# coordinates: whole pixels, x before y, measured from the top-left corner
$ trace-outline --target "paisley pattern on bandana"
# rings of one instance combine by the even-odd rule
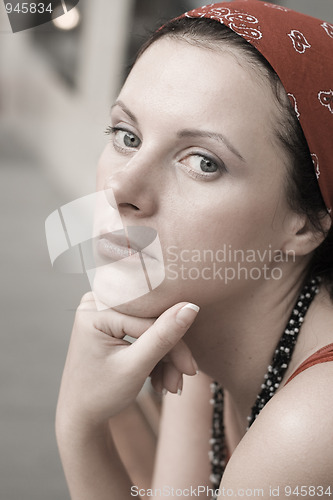
[[[236,10],[231,11],[229,8],[217,7],[212,6],[208,6],[185,13],[185,17],[206,17],[212,19],[218,20],[243,37],[247,39],[260,39],[262,35],[261,31],[256,26],[259,22],[256,17],[245,13],[239,12]],[[195,15],[191,16],[193,12]]]
[[[311,154],[312,159],[314,166],[317,179],[319,179],[320,175],[319,162],[318,156],[315,154]]]
[[[324,106],[328,107],[328,108],[332,114],[333,112],[333,92],[331,89],[330,91],[324,92],[325,91],[320,91],[318,94],[318,98],[321,104]]]
[[[329,37],[333,38],[333,25],[330,24],[326,22],[325,22],[322,24],[321,25],[325,30]]]
[[[329,213],[332,214],[333,200],[333,61],[333,25],[329,23],[291,10],[282,6],[256,0],[235,0],[231,2],[222,2],[208,5],[189,11],[180,17],[209,18],[227,26],[250,43],[267,59],[278,75],[288,95],[304,133],[310,150],[320,189]]]
[[[265,6],[270,8],[274,8],[285,12],[287,12],[290,10],[287,8],[279,5],[268,3],[264,3]]]
[[[291,39],[293,43],[293,45],[295,49],[298,53],[303,54],[307,48],[310,48],[311,46],[308,42],[305,37],[300,31],[296,30],[292,30],[288,35]]]
[[[290,100],[291,104],[293,107],[295,111],[295,113],[298,119],[300,118],[300,114],[298,110],[297,103],[296,99],[294,95],[290,93],[288,93],[288,96]]]

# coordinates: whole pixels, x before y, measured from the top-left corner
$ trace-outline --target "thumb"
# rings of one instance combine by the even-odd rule
[[[130,347],[131,355],[133,358],[133,362],[132,366],[140,367],[140,371],[144,370],[148,375],[156,365],[180,340],[194,321],[200,308],[196,305],[191,303],[179,303],[165,311],[155,322],[152,326],[145,331]]]

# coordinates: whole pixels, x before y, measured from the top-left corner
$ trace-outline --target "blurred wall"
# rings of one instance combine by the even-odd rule
[[[8,20],[4,14],[4,7],[1,1],[1,74],[0,78],[1,90],[0,94],[2,115],[14,126],[18,134],[22,134],[30,144],[36,148],[45,160],[45,166],[55,183],[72,196],[79,196],[91,192],[94,188],[95,165],[104,143],[103,131],[108,123],[108,114],[111,102],[118,90],[122,76],[124,55],[126,46],[128,18],[133,4],[132,0],[100,0],[96,1],[81,0],[83,12],[81,40],[78,55],[78,89],[72,89],[61,79],[44,54],[33,44],[31,30],[11,34]]]
[[[282,5],[311,16],[317,17],[317,18],[325,20],[328,22],[333,22],[333,4],[332,0],[281,0],[279,3]]]

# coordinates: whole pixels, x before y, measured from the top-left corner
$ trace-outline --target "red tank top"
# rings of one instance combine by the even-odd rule
[[[325,346],[317,351],[309,357],[296,369],[294,373],[290,376],[285,385],[289,383],[293,378],[307,369],[317,364],[326,362],[333,361],[333,343]],[[231,455],[227,449],[227,461],[230,459]]]
[[[332,343],[322,348],[317,351],[304,361],[288,379],[285,385],[291,381],[295,377],[302,372],[311,367],[317,364],[326,362],[333,361],[333,343]]]

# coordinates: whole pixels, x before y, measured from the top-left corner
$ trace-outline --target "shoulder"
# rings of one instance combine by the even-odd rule
[[[327,362],[312,367],[300,374],[288,384],[268,403],[236,449],[229,462],[222,481],[221,486],[232,488],[263,488],[264,498],[271,496],[270,488],[280,486],[279,496],[283,498],[289,496],[284,492],[285,487],[309,486],[331,488],[330,492],[333,496],[332,472],[333,462],[333,362]],[[305,497],[315,496],[304,489]]]

